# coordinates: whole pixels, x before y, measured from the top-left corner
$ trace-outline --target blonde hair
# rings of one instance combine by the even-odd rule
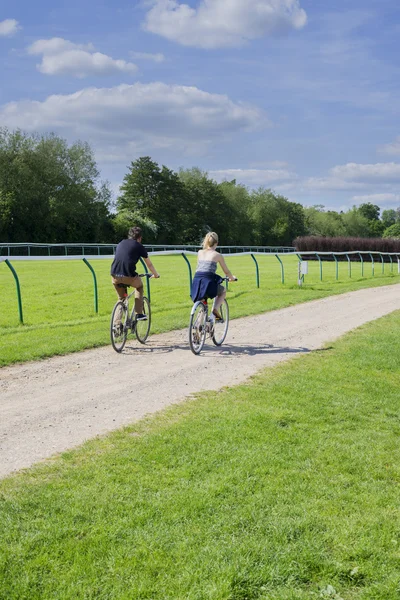
[[[213,232],[208,232],[205,237],[203,241],[203,249],[207,249],[212,247],[218,244],[218,237],[217,233]]]

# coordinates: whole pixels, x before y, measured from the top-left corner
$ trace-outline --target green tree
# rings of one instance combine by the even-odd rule
[[[303,235],[306,231],[305,215],[303,207],[297,203],[293,203],[283,196],[274,194],[270,189],[260,188],[252,192],[251,197],[250,213],[255,245],[291,245],[293,240],[298,236]]]
[[[364,203],[359,206],[358,210],[361,215],[368,221],[369,225],[369,237],[381,237],[384,229],[384,224],[380,221],[379,217],[380,213],[380,207],[371,203]]]
[[[125,176],[121,188],[121,194],[117,201],[117,211],[128,211],[145,222],[153,224],[148,230],[151,237],[150,241],[161,243],[178,243],[182,238],[188,212],[186,190],[178,174],[163,166],[162,168],[149,157],[142,157],[132,163],[128,172]]]
[[[222,182],[219,187],[225,198],[227,215],[229,212],[229,218],[227,236],[228,243],[234,245],[252,245],[252,224],[250,216],[250,194],[245,186],[236,183],[236,180]]]
[[[370,223],[365,216],[362,215],[356,206],[353,206],[353,208],[346,212],[342,214],[342,220],[344,225],[345,231],[345,235],[351,237],[370,237]]]
[[[110,233],[109,216],[109,204],[110,196],[107,183],[98,184],[99,175],[90,145],[80,142],[68,146],[66,141],[54,135],[39,136],[25,134],[19,131],[11,132],[6,129],[0,129],[0,230],[2,239],[9,241],[44,242],[103,241],[96,236],[102,233],[107,234],[107,222]]]
[[[345,227],[343,222],[342,215],[334,211],[326,211],[324,206],[320,205],[315,205],[317,206],[309,207],[304,209],[305,215],[307,234],[311,235],[329,237],[335,237],[345,235]]]
[[[231,243],[230,238],[230,224],[233,217],[233,207],[228,203],[223,189],[216,182],[209,178],[207,173],[196,167],[189,169],[180,169],[179,176],[185,187],[187,202],[187,208],[184,221],[185,225],[184,233],[187,240],[193,243],[199,243],[207,231],[215,230],[218,234],[222,245],[227,245]]]
[[[392,225],[396,223],[397,217],[397,215],[396,210],[392,209],[386,209],[388,210],[383,210],[381,219],[384,227],[386,229]]]
[[[389,238],[400,239],[400,223],[394,223],[386,229],[385,230],[382,237],[385,238]]]

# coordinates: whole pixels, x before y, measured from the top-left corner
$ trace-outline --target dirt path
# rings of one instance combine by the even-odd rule
[[[80,444],[87,439],[120,427],[182,400],[190,394],[203,390],[212,390],[242,382],[262,368],[290,358],[294,355],[311,351],[366,322],[373,320],[400,308],[400,284],[359,291],[323,299],[256,316],[231,321],[227,342],[220,348],[207,344],[201,356],[195,357],[188,347],[186,330],[153,336],[145,347],[131,340],[122,355],[116,354],[110,346],[37,362],[0,369],[0,477],[30,465],[56,453]]]

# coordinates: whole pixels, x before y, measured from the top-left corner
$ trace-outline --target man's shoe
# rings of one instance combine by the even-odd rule
[[[216,320],[222,320],[222,315],[217,311],[219,310],[214,309],[213,312],[214,317],[215,315]]]
[[[140,313],[136,315],[136,320],[139,321],[143,321],[148,319],[147,315],[143,314],[140,314]]]
[[[113,332],[116,337],[120,337],[123,333],[123,327],[122,323],[118,323],[120,324],[115,324],[113,328]]]

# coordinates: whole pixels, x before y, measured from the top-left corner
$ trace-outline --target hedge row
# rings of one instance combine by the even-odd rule
[[[306,251],[327,252],[344,252],[357,251],[380,252],[387,252],[400,253],[400,239],[368,238],[346,237],[333,237],[311,236],[299,237],[294,240],[293,244],[298,252]]]

